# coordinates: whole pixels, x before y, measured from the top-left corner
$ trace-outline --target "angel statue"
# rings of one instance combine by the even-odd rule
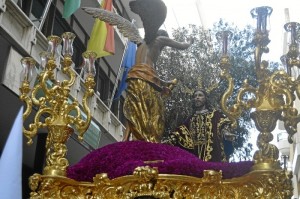
[[[143,23],[145,34],[144,40],[139,34],[139,32],[135,25],[129,21],[114,13],[98,8],[82,8],[88,13],[112,25],[116,25],[121,33],[130,40],[136,43],[138,47],[136,54],[136,62],[129,72],[127,79],[127,94],[123,109],[127,122],[125,135],[123,141],[128,141],[132,133],[134,139],[152,142],[160,142],[164,129],[165,122],[164,115],[164,104],[163,97],[166,93],[170,93],[170,89],[176,84],[176,80],[169,81],[165,81],[159,78],[155,69],[156,62],[161,53],[162,49],[167,46],[182,50],[186,49],[193,43],[193,39],[189,39],[189,42],[180,42],[170,39],[166,31],[159,29],[166,17],[167,9],[164,3],[160,0],[134,0],[129,3],[131,11],[139,15]]]

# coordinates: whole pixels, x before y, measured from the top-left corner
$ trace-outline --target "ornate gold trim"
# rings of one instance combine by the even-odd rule
[[[30,178],[30,187],[32,191],[30,195],[30,199],[51,198],[59,199],[68,198],[75,198],[112,199],[132,199],[144,196],[149,196],[154,198],[171,199],[175,199],[184,198],[188,199],[195,198],[208,199],[212,198],[216,199],[220,198],[224,199],[259,198],[291,198],[293,191],[291,179],[293,174],[282,169],[266,171],[253,171],[248,174],[238,178],[228,179],[222,179],[222,171],[205,170],[203,178],[199,178],[187,176],[168,174],[158,174],[158,168],[144,167],[138,167],[134,170],[133,175],[124,176],[110,180],[106,174],[99,174],[95,176],[93,182],[80,182],[61,176],[51,176],[35,174]]]

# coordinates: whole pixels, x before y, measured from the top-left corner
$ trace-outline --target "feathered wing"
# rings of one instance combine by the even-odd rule
[[[117,26],[117,27],[121,33],[131,41],[134,42],[138,44],[143,42],[143,38],[141,37],[137,28],[134,24],[119,15],[109,11],[99,8],[83,7],[85,8],[82,8],[85,12],[91,15],[95,18],[98,18],[103,21],[110,24],[110,25]]]
[[[159,29],[164,22],[166,17],[167,12],[167,8],[162,0],[134,0],[130,2],[129,3],[129,4],[131,11],[139,15],[140,16],[143,23],[144,28],[145,32],[145,37],[144,39],[147,44],[151,43],[155,38],[156,38],[158,29]]]

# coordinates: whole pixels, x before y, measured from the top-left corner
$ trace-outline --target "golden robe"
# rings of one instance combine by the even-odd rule
[[[135,65],[129,72],[127,79],[127,94],[124,105],[124,114],[129,124],[130,131],[136,139],[151,142],[160,142],[164,129],[165,118],[164,117],[164,105],[161,94],[162,89],[160,80],[157,75],[155,71],[151,66],[144,64]]]

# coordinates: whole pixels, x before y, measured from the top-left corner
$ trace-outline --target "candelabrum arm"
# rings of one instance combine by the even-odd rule
[[[76,78],[76,74],[75,73],[72,69],[72,67],[71,67],[73,62],[72,61],[71,56],[65,56],[63,62],[62,72],[65,74],[69,75],[70,79],[69,80],[65,80],[62,82],[62,86],[65,87],[70,88],[74,83]]]
[[[253,107],[255,107],[256,104],[259,104],[260,100],[261,100],[258,94],[257,93],[257,89],[248,84],[248,81],[246,80],[245,79],[244,84],[240,90],[239,91],[237,97],[237,102],[240,107],[242,112],[242,109],[249,109]],[[243,97],[246,95],[250,95],[251,93],[255,96],[254,99],[249,99],[246,101],[243,100]]]
[[[35,122],[29,125],[29,130],[26,130],[23,126],[23,130],[24,134],[28,139],[28,140],[27,144],[29,145],[33,143],[32,139],[37,133],[37,129],[42,127],[42,128],[47,126],[46,123],[40,122],[40,117],[41,119],[42,114],[47,113],[51,114],[52,112],[50,108],[45,108],[47,109],[40,109],[35,116],[34,121]],[[25,118],[23,114],[23,118],[25,121]],[[47,118],[46,121],[48,120],[49,122],[49,118]]]
[[[293,143],[293,136],[297,131],[297,125],[300,121],[300,115],[298,114],[298,110],[294,107],[294,103],[293,103],[296,97],[294,94],[295,89],[298,96],[297,89],[298,84],[297,81],[293,81],[291,77],[286,73],[283,71],[277,71],[271,78],[271,82],[273,86],[274,87],[278,89],[276,90],[275,90],[278,94],[282,94],[285,98],[285,103],[282,107],[283,113],[282,117],[280,119],[284,122],[284,126],[288,134],[289,134],[288,139],[289,143]],[[274,81],[277,76],[281,77],[281,81]]]
[[[300,121],[300,116],[296,108],[290,107],[290,108],[286,110],[281,118],[281,119],[284,123],[284,126],[288,134],[289,134],[288,139],[289,143],[293,143],[293,136],[297,131],[297,125]]]
[[[50,96],[54,96],[53,95],[55,91],[56,89],[57,91],[58,85],[54,85],[51,89],[48,88],[47,83],[48,80],[54,79],[53,76],[53,71],[47,70],[43,73],[43,76],[41,76],[40,83],[42,89],[44,93],[46,98]],[[54,81],[53,83],[55,84],[56,82]]]
[[[28,95],[28,94],[30,91],[29,86],[29,82],[27,81],[23,81],[20,89],[21,95],[20,94],[20,99],[25,102],[26,106],[26,109],[24,113],[23,114],[23,120],[24,122],[29,115],[30,115],[32,108],[32,101]],[[38,128],[34,125],[29,125],[29,130],[26,130],[24,126],[23,127],[23,132],[25,136],[28,140],[27,144],[30,145],[33,143],[32,138],[36,135],[37,129]]]
[[[227,80],[228,84],[228,86],[221,99],[221,107],[224,113],[230,119],[232,123],[232,127],[235,128],[236,128],[237,124],[237,121],[236,120],[241,113],[242,109],[241,111],[240,107],[236,104],[230,107],[227,106],[227,102],[233,92],[233,87],[234,85],[233,80],[231,76],[228,72],[222,70],[221,77]]]
[[[296,84],[288,74],[284,71],[277,71],[273,73],[270,78],[270,82],[273,93],[277,95],[278,96],[285,96],[285,103],[281,105],[280,109],[283,110],[285,110],[293,106],[293,102],[295,98],[294,93],[293,95],[295,88]]]
[[[259,73],[260,69],[261,59],[262,53],[263,53],[260,46],[256,47],[254,55],[255,61],[256,74],[257,73]]]
[[[81,120],[78,116],[75,120],[75,124],[79,132],[78,139],[81,140],[83,139],[83,134],[85,133],[89,126],[91,121],[91,113],[88,104],[88,100],[94,93],[94,89],[93,89],[95,85],[94,78],[93,76],[88,76],[85,82],[86,91],[82,100],[83,110],[83,111],[86,115],[87,116],[86,121]]]
[[[26,108],[25,112],[23,114],[23,119],[26,119],[29,115],[31,113],[32,107],[32,102],[29,96],[28,95],[29,91],[30,93],[29,82],[27,81],[23,81],[20,89],[20,99],[25,102],[27,107]]]
[[[53,122],[53,110],[50,108],[45,108],[41,109],[41,107],[36,114],[34,120],[34,125],[38,127],[36,128],[43,128],[47,127],[47,125]],[[45,120],[45,122],[41,122],[40,119],[41,118],[43,114],[44,114],[47,113],[51,116],[48,116]]]
[[[54,72],[52,71],[56,68],[56,64],[54,59],[50,59],[47,63],[45,71],[41,74],[40,81],[41,87],[44,93],[46,98],[52,97],[57,95],[58,96],[62,93],[58,93],[56,92],[60,92],[61,89],[62,91],[61,87],[54,77]],[[50,80],[53,84],[51,88],[48,88],[47,81]]]
[[[36,97],[39,90],[40,92],[42,88],[40,84],[37,84],[33,89],[32,91],[31,98],[34,105],[39,106],[42,108],[46,106],[46,98],[44,97],[40,97],[38,100]]]
[[[232,96],[234,84],[233,79],[228,71],[229,67],[229,63],[227,62],[222,63],[221,61],[221,65],[222,71],[221,76],[224,80],[225,78],[228,83],[228,86],[221,99],[221,107],[223,111],[231,121],[232,122],[232,126],[234,129],[237,125],[237,121],[236,123],[237,118],[239,118],[242,113],[243,110],[250,109],[251,107],[255,107],[255,105],[260,103],[261,99],[257,93],[257,89],[249,85],[247,80],[245,80],[243,85],[241,89],[239,91],[237,95],[237,98],[236,103],[231,106],[227,106],[228,99]],[[252,93],[255,97],[255,99],[243,100],[244,96]]]
[[[81,116],[81,111],[79,107],[79,105],[77,101],[74,102],[70,105],[68,105],[65,111],[64,118],[65,121],[68,121],[69,124],[76,124],[77,120],[77,118],[80,118]],[[76,115],[74,116],[68,114],[72,111],[75,111],[76,113]]]
[[[300,115],[298,114],[298,110],[294,107],[294,103],[293,103],[296,97],[294,93],[297,87],[297,81],[293,80],[293,78],[288,74],[284,71],[276,71],[271,75],[270,80],[271,89],[273,97],[272,105],[280,110],[282,110],[282,114],[280,118],[284,123],[284,126],[286,130],[289,135],[288,138],[289,143],[293,143],[292,137],[297,131],[297,125],[300,121]]]
[[[267,34],[259,32],[256,32],[255,37],[253,40],[254,43],[256,47],[255,50],[254,56],[255,62],[256,76],[257,76],[259,80],[263,79],[266,74],[261,72],[267,67],[266,62],[262,61],[262,55],[263,53],[267,53],[269,52],[269,48],[267,46],[270,41]]]
[[[300,99],[300,75],[299,75],[296,81],[296,87],[295,88],[298,99]]]
[[[25,136],[28,140],[27,144],[29,145],[33,143],[32,139],[37,133],[37,129],[41,127],[45,127],[45,124],[39,121],[39,119],[42,115],[43,113],[47,113],[51,114],[51,109],[43,108],[40,107],[40,108],[36,115],[35,114],[34,123],[30,124],[28,130],[23,127],[23,131]],[[26,84],[24,88],[24,82],[22,86],[20,89],[21,90],[21,94],[20,99],[25,102],[27,107],[26,108],[25,112],[23,114],[23,121],[25,121],[30,114],[32,109],[33,101],[32,99],[35,99],[35,103],[39,105],[45,103],[45,99],[41,100],[42,99],[38,100],[35,97],[31,99],[28,95],[29,90],[26,90]],[[40,86],[36,86],[34,90],[32,91],[32,95],[35,95],[39,87]]]

